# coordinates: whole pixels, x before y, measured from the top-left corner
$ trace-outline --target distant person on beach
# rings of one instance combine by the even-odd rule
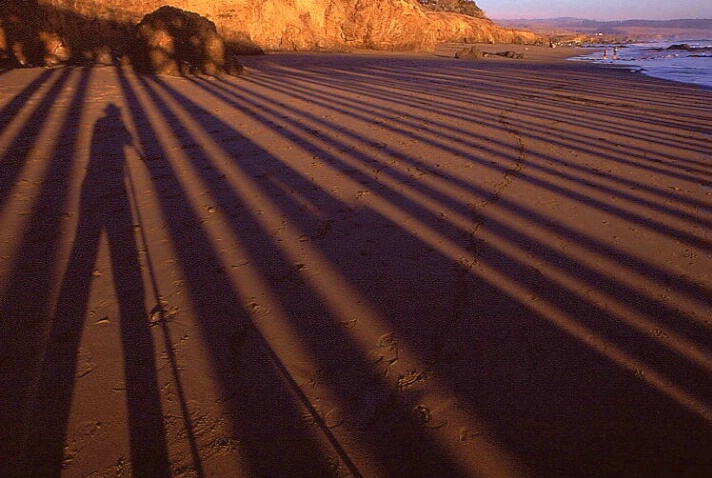
[[[618,49],[617,47],[613,47],[613,52],[612,59],[616,60],[617,58],[618,60]]]
[[[608,48],[606,48],[608,47],[604,48],[603,57],[604,60],[606,60],[608,56]]]

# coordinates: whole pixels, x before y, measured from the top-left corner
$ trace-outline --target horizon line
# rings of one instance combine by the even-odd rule
[[[660,22],[683,21],[687,21],[691,20],[698,21],[712,21],[712,17],[708,18],[686,17],[662,19],[631,18],[612,20],[604,20],[571,16],[543,17],[501,17],[487,16],[492,20],[511,20],[530,21],[553,20],[561,20],[563,19],[596,22],[601,23],[612,23],[632,21]]]

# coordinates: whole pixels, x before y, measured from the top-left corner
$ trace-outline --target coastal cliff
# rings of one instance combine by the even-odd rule
[[[392,50],[429,50],[439,43],[452,41],[530,43],[538,41],[535,34],[497,26],[489,19],[454,13],[425,11],[417,0],[240,0],[220,2],[201,0],[171,0],[172,6],[200,14],[213,22],[224,39],[247,50],[333,50],[353,48]],[[105,61],[124,52],[135,25],[147,14],[166,4],[164,0],[14,0],[5,0],[0,7],[0,59],[16,58],[22,64],[24,58],[51,56],[45,63],[62,62],[72,58]]]

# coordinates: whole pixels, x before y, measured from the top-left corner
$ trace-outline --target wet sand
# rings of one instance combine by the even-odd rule
[[[242,59],[250,74],[222,79],[147,77],[114,67],[11,70],[0,76],[0,477],[346,477],[707,477],[712,473],[712,95],[698,87],[652,79],[621,69],[564,60],[572,51],[521,46],[527,59],[455,60],[452,55],[464,45],[443,45],[433,54],[365,53],[274,54]],[[515,49],[509,46],[481,46],[486,52]]]

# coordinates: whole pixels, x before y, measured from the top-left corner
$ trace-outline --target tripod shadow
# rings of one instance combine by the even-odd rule
[[[131,143],[131,138],[121,118],[121,110],[111,103],[94,125],[90,160],[81,191],[79,218],[74,243],[61,287],[40,380],[36,418],[42,420],[42,425],[33,427],[29,463],[33,470],[32,476],[59,476],[62,468],[63,451],[75,382],[83,374],[78,365],[79,347],[93,279],[103,234],[107,237],[114,290],[118,309],[125,382],[133,475],[137,477],[163,477],[169,475],[165,433],[163,424],[153,342],[145,307],[145,292],[124,169],[124,147]]]

